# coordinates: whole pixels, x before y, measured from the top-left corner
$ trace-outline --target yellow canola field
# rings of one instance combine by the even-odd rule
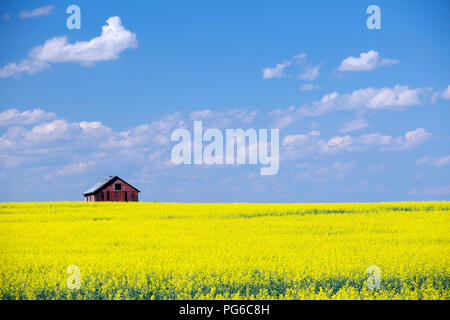
[[[196,204],[158,203],[106,203],[61,202],[57,203],[0,203],[0,299],[449,299],[450,281],[449,244],[450,202],[422,202],[351,204]],[[380,268],[380,289],[368,289],[367,284],[370,275],[366,271],[371,264]],[[67,273],[68,266],[77,265],[80,270],[80,288],[69,288],[76,273]]]

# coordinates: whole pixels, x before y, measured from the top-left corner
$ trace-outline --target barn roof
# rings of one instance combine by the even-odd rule
[[[117,180],[120,179],[118,176],[109,176],[98,183],[85,192],[84,195],[89,195],[95,193],[100,190],[107,187],[108,186],[113,183]],[[126,182],[129,185],[133,188],[136,189],[137,192],[141,192],[139,190],[128,183]],[[121,180],[122,180],[125,182],[122,178]]]

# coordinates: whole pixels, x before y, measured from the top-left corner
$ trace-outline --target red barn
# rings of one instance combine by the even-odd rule
[[[123,180],[116,176],[110,176],[101,181],[84,193],[85,200],[90,202],[91,201],[120,201],[124,202],[129,201],[138,201],[138,194],[140,191]]]

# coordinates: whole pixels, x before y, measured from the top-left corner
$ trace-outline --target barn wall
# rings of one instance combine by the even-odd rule
[[[93,195],[86,197],[86,201],[123,201],[121,202],[128,201],[138,201],[138,192],[132,187],[124,181],[122,179],[118,179],[108,187],[103,189],[97,193]],[[115,188],[116,183],[121,185],[121,190],[116,192]]]
[[[115,184],[121,184],[121,191],[135,191],[135,189],[133,188],[128,184],[124,181],[120,179],[119,179],[106,188],[101,191],[115,191]]]
[[[94,200],[92,201],[138,201],[138,193],[135,191],[100,191],[100,192],[94,195]],[[126,197],[125,195],[126,192]]]
[[[94,201],[103,201],[102,197],[102,193],[100,192],[98,193],[93,195],[94,197]],[[106,198],[105,199],[106,201]]]

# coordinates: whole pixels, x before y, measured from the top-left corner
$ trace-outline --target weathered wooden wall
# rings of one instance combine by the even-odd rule
[[[119,179],[113,183],[109,186],[103,189],[92,195],[86,196],[84,200],[88,201],[138,201],[138,192],[132,187],[124,181]],[[119,191],[115,190],[115,184],[121,184],[121,190]]]

